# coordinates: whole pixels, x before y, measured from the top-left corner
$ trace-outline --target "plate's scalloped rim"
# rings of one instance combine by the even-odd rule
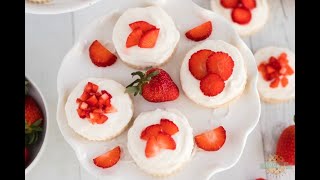
[[[71,53],[73,51],[77,49],[77,46],[81,45],[80,42],[82,36],[85,32],[89,31],[90,27],[94,25],[98,21],[102,20],[108,16],[111,16],[119,11],[119,9],[116,9],[106,14],[96,18],[91,22],[81,31],[79,36],[73,46],[65,56],[62,61],[60,67],[57,78],[58,103],[57,111],[56,114],[59,127],[60,130],[65,139],[71,146],[76,153],[78,159],[83,167],[95,177],[99,177],[98,175],[91,172],[90,169],[86,163],[84,163],[85,158],[81,154],[77,149],[74,144],[64,133],[61,127],[61,125],[58,119],[59,117],[59,110],[63,105],[63,101],[61,100],[65,97],[60,96],[63,94],[62,90],[63,88],[59,86],[60,72],[61,68],[67,58]],[[239,149],[234,151],[240,151],[235,159],[232,160],[230,164],[218,168],[212,169],[212,171],[206,175],[206,179],[210,179],[215,173],[221,172],[230,168],[234,166],[239,160],[242,154],[249,135],[254,129],[258,124],[261,112],[261,104],[259,94],[257,88],[258,72],[256,68],[253,74],[250,78],[254,87],[249,87],[253,89],[255,98],[258,100],[258,105],[256,114],[257,114],[256,120],[248,127],[244,133],[240,133],[237,135],[242,137],[241,145]],[[236,35],[234,38],[236,44],[238,44],[245,48],[246,53],[250,56],[251,61],[256,65],[253,54],[244,42],[236,32],[231,23],[229,22],[220,15],[214,12],[207,9],[201,7],[192,1],[191,2],[195,8],[218,17],[219,17],[221,21],[229,25]]]

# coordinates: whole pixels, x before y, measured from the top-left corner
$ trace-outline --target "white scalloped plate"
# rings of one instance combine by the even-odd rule
[[[197,148],[192,160],[186,164],[180,171],[166,178],[167,179],[208,179],[214,174],[232,167],[239,160],[245,145],[248,136],[258,123],[261,107],[259,97],[256,86],[257,82],[257,70],[253,54],[236,33],[230,24],[223,18],[217,14],[199,7],[191,1],[182,0],[166,1],[160,6],[172,17],[175,22],[177,27],[181,34],[181,39],[175,52],[169,62],[162,67],[169,73],[180,89],[180,95],[178,99],[174,101],[162,103],[150,103],[146,101],[141,97],[133,97],[134,107],[134,119],[140,112],[152,110],[159,108],[176,108],[185,114],[196,134],[222,124],[227,132],[227,138],[225,144],[219,151],[213,152],[206,152]],[[113,79],[119,82],[125,86],[133,80],[129,74],[135,70],[122,63],[120,59],[112,66],[104,68],[99,68],[92,64],[88,56],[88,47],[93,40],[97,39],[101,41],[111,49],[112,45],[111,41],[113,27],[116,21],[123,11],[129,7],[146,6],[139,0],[120,0],[112,2],[116,10],[95,20],[85,28],[72,48],[64,58],[59,71],[57,79],[58,94],[59,96],[57,112],[57,120],[62,134],[74,150],[82,166],[92,174],[101,179],[126,179],[129,177],[132,179],[151,179],[151,176],[141,171],[133,161],[126,147],[127,131],[123,133],[112,141],[96,142],[89,141],[79,136],[68,126],[64,108],[67,98],[69,94],[78,82],[85,78],[92,77],[103,77]],[[200,42],[193,42],[187,39],[184,34],[187,30],[207,20],[213,21],[213,32],[209,39],[218,39],[223,40],[237,47],[241,53],[245,61],[248,77],[246,88],[243,94],[235,101],[225,108],[212,109],[204,108],[194,103],[187,98],[181,88],[179,77],[180,66],[186,53],[193,47]],[[103,169],[96,167],[93,163],[92,159],[103,152],[119,144],[123,151],[119,162],[111,168],[107,169]]]
[[[100,0],[51,0],[50,2],[41,4],[33,3],[29,2],[26,0],[25,1],[25,11],[26,13],[37,14],[57,14],[70,12],[82,9],[90,6],[94,4]]]

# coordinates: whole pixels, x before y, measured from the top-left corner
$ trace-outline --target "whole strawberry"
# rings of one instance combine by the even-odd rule
[[[126,92],[130,93],[134,93],[134,97],[138,94],[142,95],[147,101],[152,102],[160,102],[171,101],[177,99],[179,95],[179,90],[177,86],[173,81],[170,76],[167,72],[159,68],[151,68],[153,69],[149,69],[146,73],[144,73],[140,71],[134,72],[130,75],[134,76],[137,75],[141,78],[135,80],[134,82],[127,86]]]
[[[38,105],[32,97],[27,95],[26,97],[25,95],[25,144],[32,144],[36,142],[38,140],[39,134],[42,130],[41,125],[42,127],[43,116],[41,111]]]
[[[291,125],[284,130],[280,136],[280,137],[277,144],[276,155],[277,155],[283,158],[279,158],[279,159],[283,159],[283,162],[280,160],[277,162],[281,165],[295,165],[295,125]]]

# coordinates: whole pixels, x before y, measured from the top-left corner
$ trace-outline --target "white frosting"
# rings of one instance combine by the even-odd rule
[[[156,66],[161,64],[165,62],[171,55],[174,51],[177,44],[180,38],[180,34],[177,29],[172,19],[164,10],[159,7],[155,6],[149,6],[151,7],[139,8],[130,8],[121,15],[114,27],[112,36],[113,42],[118,54],[123,61],[134,66],[146,67],[149,66]],[[126,41],[128,36],[132,31],[128,24],[132,23],[137,21],[145,21],[155,26],[160,29],[157,41],[154,48],[141,48],[137,46],[126,48]]]
[[[260,94],[262,96],[266,99],[278,101],[287,100],[294,98],[295,98],[295,73],[292,75],[287,75],[288,80],[288,84],[286,87],[282,87],[281,82],[280,82],[278,87],[276,88],[270,88],[269,86],[272,81],[265,81],[262,76],[260,72],[259,73],[257,86]],[[277,57],[283,52],[287,53],[287,58],[292,69],[295,71],[295,54],[288,49],[287,48],[271,47],[266,47],[257,51],[254,56],[255,56],[257,67],[258,67],[261,62],[267,62],[271,56]]]
[[[231,15],[232,9],[230,8],[226,8],[221,5],[220,0],[211,0],[211,9],[219,14],[223,15],[228,21],[232,23],[237,32],[242,36],[250,35],[252,33],[256,32],[261,28],[263,27],[267,20],[269,15],[269,9],[268,5],[267,0],[256,0],[256,7],[253,9],[251,9],[251,13],[252,17],[251,16],[251,21],[247,24],[242,25],[234,22]]]
[[[241,94],[244,89],[246,82],[247,76],[243,59],[240,53],[237,48],[223,41],[219,40],[207,40],[190,50],[186,55],[183,61],[180,72],[180,77],[182,88],[187,96],[192,100],[197,103],[203,106],[214,108],[222,105],[230,101]],[[211,50],[215,52],[219,52],[219,51],[227,53],[233,59],[234,63],[233,73],[225,83],[225,87],[221,93],[215,96],[208,96],[204,95],[200,88],[200,81],[193,77],[193,76],[189,70],[189,60],[192,54],[203,49],[207,49]]]
[[[65,107],[66,114],[69,126],[77,132],[77,133],[90,140],[105,140],[113,137],[119,134],[127,125],[131,119],[133,114],[132,103],[130,96],[124,92],[126,88],[119,83],[115,81],[107,79],[97,78],[90,78],[82,81],[75,87],[69,96],[67,101]],[[107,113],[108,120],[102,124],[92,124],[89,120],[80,118],[77,112],[78,105],[75,100],[83,94],[84,88],[89,81],[99,86],[98,91],[105,90],[112,95],[111,104],[116,108],[117,112]]]
[[[175,109],[169,109],[165,110],[157,109],[155,111],[143,112],[135,119],[133,126],[129,129],[128,134],[128,142],[127,144],[129,152],[136,163],[141,169],[148,173],[155,175],[168,175],[177,170],[182,166],[184,162],[188,161],[191,157],[192,152],[194,145],[193,138],[192,129],[189,124],[187,119],[182,113]],[[175,141],[176,145],[176,149],[174,150],[161,149],[159,153],[155,156],[148,159],[145,155],[146,140],[140,139],[140,135],[143,130],[148,126],[154,124],[159,124],[161,118],[166,118],[174,122],[178,127],[180,131],[173,135],[172,136]]]

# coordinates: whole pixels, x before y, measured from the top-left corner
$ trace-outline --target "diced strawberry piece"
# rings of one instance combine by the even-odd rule
[[[94,164],[99,167],[104,168],[108,168],[113,166],[118,162],[120,158],[121,150],[119,146],[118,146],[113,149],[93,159]]]
[[[287,71],[286,67],[282,67],[279,72],[280,74],[285,75],[286,71]]]
[[[221,5],[226,8],[233,8],[237,7],[237,6],[239,2],[239,0],[220,0]]]
[[[157,135],[157,137],[156,138],[158,146],[163,149],[167,149],[174,150],[176,149],[176,144],[173,138],[168,134],[161,132]]]
[[[282,77],[281,82],[282,87],[286,87],[288,85],[288,81],[287,77],[283,76],[285,77]]]
[[[88,95],[90,93],[96,93],[98,89],[98,85],[95,84],[91,82],[88,82],[84,89],[84,90],[87,94]],[[81,94],[84,95],[85,96],[87,96],[83,94],[85,93]]]
[[[211,21],[208,21],[204,23],[186,32],[185,35],[188,39],[195,41],[199,41],[203,40],[207,38],[211,35],[212,31],[212,25]]]
[[[88,104],[84,102],[82,102],[79,107],[81,107],[79,108],[84,110],[88,108]]]
[[[245,24],[249,23],[251,19],[251,11],[248,9],[244,7],[237,7],[233,9],[232,12],[231,17],[232,15],[232,20],[237,23],[242,25]]]
[[[144,33],[150,30],[155,29],[156,29],[156,27],[152,25],[147,22],[143,21],[136,21],[136,22],[129,24],[130,28],[133,30],[138,29],[136,28],[140,28],[142,31]]]
[[[200,50],[193,54],[189,60],[189,70],[194,77],[199,80],[200,80],[207,75],[207,70],[206,63],[208,58],[213,52],[210,50],[202,49],[204,50]]]
[[[277,71],[279,71],[281,69],[281,65],[279,61],[277,60],[275,61],[269,62],[269,65],[274,69]]]
[[[288,65],[286,66],[287,72],[286,70],[286,75],[292,75],[294,72],[292,68]]]
[[[266,67],[266,71],[269,75],[270,74],[276,71],[271,65],[267,65]]]
[[[144,33],[139,42],[138,46],[141,48],[153,48],[156,44],[160,29],[153,29],[151,30],[150,30]]]
[[[280,75],[280,73],[276,71],[275,72],[268,74],[271,78],[272,79],[278,78]]]
[[[95,95],[92,95],[91,97],[86,100],[86,104],[87,103],[91,106],[95,106],[98,102],[98,100]]]
[[[117,109],[113,106],[109,105],[111,106],[106,106],[105,110],[104,108],[104,113],[110,113],[117,112]]]
[[[82,101],[86,101],[90,96],[88,92],[84,91],[80,97],[81,102]]]
[[[103,110],[99,108],[95,109],[92,110],[93,113],[97,113],[101,114],[105,112],[101,111]]]
[[[82,109],[78,108],[77,111],[78,114],[80,118],[86,118],[86,111],[85,111]]]
[[[265,63],[261,63],[258,67],[258,71],[261,72],[266,72],[266,64]]]
[[[138,45],[141,38],[143,34],[143,31],[139,28],[135,29],[129,34],[129,35],[126,42],[126,47],[129,48],[133,46]]]
[[[110,66],[116,62],[117,56],[116,56],[112,53],[106,48],[97,40],[95,40],[91,45],[89,48],[89,55],[92,62],[94,64],[99,67],[103,67]]]
[[[77,98],[76,101],[77,104],[82,103],[80,102],[84,102],[79,98]]]
[[[96,98],[99,98],[102,94],[100,92],[96,92],[95,94]]]
[[[223,80],[219,75],[215,74],[209,74],[203,78],[200,82],[200,88],[204,95],[209,96],[215,96],[221,93],[223,90],[225,86],[225,84]]]
[[[112,96],[112,95],[107,92],[106,90],[102,90],[101,93],[103,94],[107,94],[111,100]]]
[[[287,55],[284,51],[283,53],[281,53],[278,59],[287,59]]]
[[[151,125],[145,128],[141,133],[140,138],[144,140],[148,140],[151,136],[155,136],[156,137],[161,131],[161,126],[158,124],[153,124],[155,125]]]
[[[208,73],[214,73],[218,75],[225,81],[232,75],[234,65],[234,61],[232,59],[227,53],[221,52],[214,52],[216,53],[212,53],[210,57],[208,59],[206,63]]]
[[[179,131],[179,128],[171,121],[167,119],[161,119],[160,122],[161,127],[162,131],[170,135],[173,135]]]
[[[269,87],[272,88],[277,88],[279,85],[280,79],[278,77],[276,78],[270,83]]]
[[[109,99],[109,98],[108,94],[104,93],[105,94],[102,94],[100,98],[105,101],[105,100]]]
[[[252,9],[256,7],[256,0],[241,0],[242,5],[247,8],[250,9]]]
[[[155,136],[150,136],[152,137],[148,138],[146,145],[145,152],[146,157],[148,158],[156,156],[159,152],[160,151],[160,147],[159,147]]]
[[[269,63],[272,63],[278,61],[276,60],[278,59],[273,56],[272,55],[269,59]]]
[[[99,113],[90,113],[90,119],[93,124],[95,123],[99,124],[103,124],[106,120],[107,122],[108,117],[103,114]]]
[[[195,137],[195,141],[198,147],[206,151],[216,151],[220,149],[224,144],[226,139],[226,133],[225,129],[221,126],[219,126],[219,127],[212,130],[207,131],[196,136]]]

